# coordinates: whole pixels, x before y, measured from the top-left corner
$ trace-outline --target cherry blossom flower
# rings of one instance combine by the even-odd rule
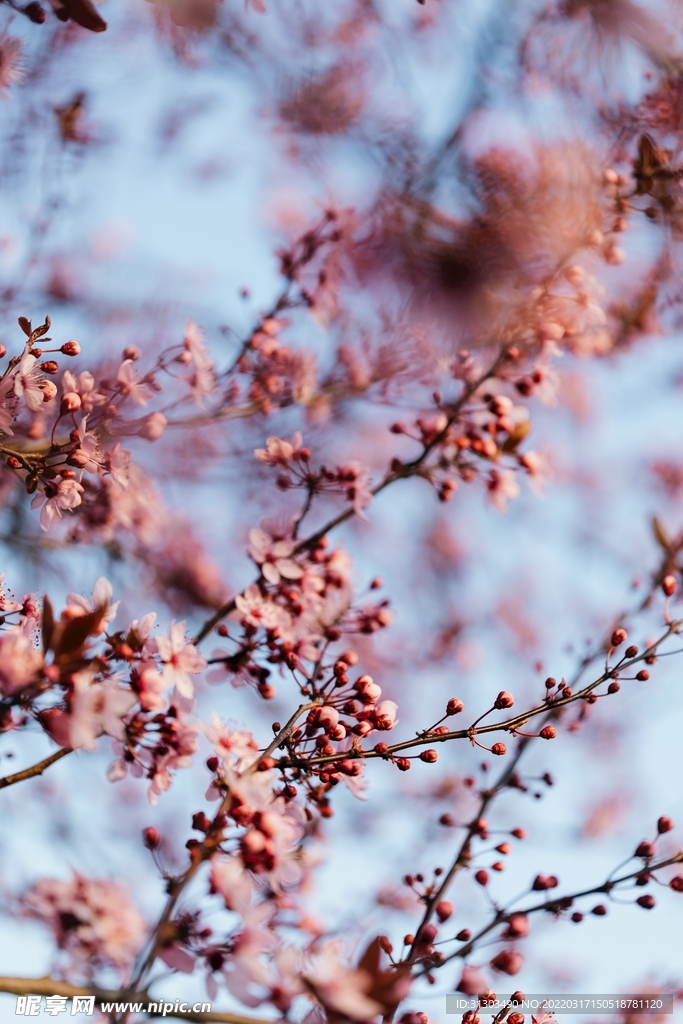
[[[519,496],[519,487],[513,471],[509,469],[492,469],[488,484],[488,501],[498,511],[504,514],[507,510],[508,500]]]
[[[11,86],[21,83],[24,77],[24,73],[21,64],[22,46],[19,39],[3,34],[0,38],[0,92],[4,97]]]
[[[193,371],[190,381],[191,390],[197,404],[200,408],[204,407],[204,397],[214,391],[216,385],[213,364],[209,358],[206,350],[204,333],[198,325],[190,319],[187,324],[185,336],[183,344],[186,352],[190,355],[193,363]]]
[[[97,609],[103,609],[103,613],[97,629],[91,632],[102,633],[106,631],[106,627],[115,617],[120,601],[112,602],[113,589],[110,581],[103,577],[99,577],[96,581],[91,601],[79,594],[69,593],[66,599],[66,613],[70,618],[74,618],[91,613]]]
[[[303,575],[303,569],[289,557],[292,553],[295,545],[291,540],[276,537],[261,528],[252,528],[249,533],[250,546],[248,550],[250,556],[261,569],[263,575],[268,582],[275,584],[280,582],[281,577],[292,580],[300,579]]]
[[[160,634],[153,639],[159,655],[165,665],[162,671],[163,676],[168,686],[174,685],[180,695],[188,699],[192,699],[194,695],[194,686],[191,676],[206,668],[207,663],[195,646],[185,640],[186,621],[178,623],[172,622],[168,631],[168,638]]]
[[[228,909],[242,913],[251,905],[254,894],[254,886],[251,877],[238,857],[224,858],[214,856],[211,860],[211,868],[210,879],[212,890],[222,896]]]
[[[244,730],[230,730],[221,720],[215,711],[211,715],[211,728],[204,726],[205,733],[212,744],[216,755],[225,763],[232,765],[238,772],[242,772],[257,760],[259,748],[252,734]]]
[[[56,477],[46,488],[44,494],[36,494],[31,503],[32,509],[42,506],[39,519],[40,525],[44,532],[48,530],[55,516],[61,517],[63,510],[71,511],[82,503],[81,495],[84,490],[83,486],[75,480]]]
[[[87,416],[84,416],[77,429],[80,446],[71,452],[70,461],[84,471],[92,474],[96,473],[101,469],[102,459],[99,447],[99,441],[95,433],[87,431]]]
[[[119,368],[117,376],[117,382],[119,391],[122,396],[131,398],[134,403],[140,406],[146,406],[148,400],[151,396],[152,392],[145,382],[135,372],[133,360],[129,359],[123,361]]]
[[[92,752],[96,749],[98,737],[104,733],[115,739],[123,740],[125,734],[123,718],[137,702],[136,694],[129,688],[121,688],[114,679],[99,683],[93,682],[94,670],[89,668],[73,674],[73,692],[68,712],[55,710],[46,719],[46,728],[53,739],[61,745],[76,749],[83,748]]]
[[[35,648],[30,638],[21,627],[14,627],[0,634],[0,693],[8,697],[22,689],[35,678],[37,672],[43,667],[43,654]]]
[[[75,872],[70,881],[41,878],[24,894],[21,901],[25,914],[41,921],[51,929],[58,947],[71,955],[73,969],[90,962],[124,971],[129,968],[146,939],[146,925],[142,916],[133,904],[125,887],[112,881],[89,879]]]
[[[258,460],[270,466],[278,466],[287,467],[289,460],[296,458],[301,448],[302,440],[301,432],[297,432],[290,440],[280,439],[274,436],[267,437],[266,448],[254,450],[254,454]]]
[[[235,596],[236,614],[242,623],[254,626],[262,626],[267,629],[286,628],[290,625],[291,620],[285,610],[272,602],[268,597],[263,595],[257,584],[250,584],[242,595]]]
[[[36,356],[32,355],[25,351],[17,367],[14,377],[14,395],[24,400],[29,410],[36,412],[41,408],[44,400],[44,392],[42,387],[43,377],[41,373],[34,368],[36,361]]]
[[[3,572],[0,576],[0,611],[6,615],[19,611],[23,608],[23,603],[18,602],[8,599],[5,595],[5,591],[3,585],[2,585],[6,576],[6,572]]]
[[[371,976],[365,971],[346,967],[341,960],[342,952],[338,943],[329,942],[321,949],[305,979],[322,1004],[339,1014],[354,1021],[369,1021],[380,1013],[383,1007],[367,994],[372,984]]]
[[[164,738],[163,753],[157,751],[150,755],[145,750],[141,753],[147,756],[150,762],[149,770],[152,775],[152,779],[148,792],[148,799],[152,805],[156,804],[158,795],[167,790],[171,784],[171,771],[189,767],[198,748],[196,736],[201,727],[198,723],[184,720],[180,711],[176,708],[176,717],[167,722],[167,729]]]
[[[128,487],[129,481],[129,471],[131,452],[121,448],[120,443],[117,442],[107,459],[107,464],[110,476],[115,483],[124,490]]]
[[[549,460],[546,454],[533,451],[527,451],[520,460],[520,464],[527,470],[531,486],[537,495],[543,496],[544,492],[544,484],[552,478],[552,471]]]
[[[96,407],[106,404],[106,396],[98,392],[95,385],[95,379],[90,371],[83,371],[77,376],[67,369],[62,376],[62,386],[64,394],[75,393],[81,398],[81,408],[87,417]]]

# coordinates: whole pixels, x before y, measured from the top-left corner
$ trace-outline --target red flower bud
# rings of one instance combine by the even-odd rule
[[[675,592],[677,588],[677,581],[673,575],[667,575],[662,582],[662,589],[665,595],[668,597],[672,596]]]
[[[539,736],[546,740],[551,740],[557,736],[557,731],[555,727],[551,725],[547,725],[540,731]]]
[[[571,914],[571,920],[575,923],[580,923],[583,919],[583,914],[577,911]]]
[[[60,411],[62,415],[78,410],[81,406],[81,400],[79,395],[75,392],[69,392],[62,397],[60,404]]]
[[[514,697],[508,691],[501,691],[498,695],[494,703],[494,707],[499,710],[512,707],[514,703]]]
[[[399,757],[395,759],[396,766],[402,771],[406,771],[410,769],[411,765],[410,759]]]
[[[216,772],[219,764],[219,759],[214,756],[207,758],[206,764],[207,768],[212,772]]]
[[[503,950],[494,957],[491,962],[491,967],[500,972],[510,975],[516,974],[521,970],[524,963],[524,959],[522,955],[514,950]]]
[[[501,756],[506,753],[506,748],[505,744],[501,742],[498,742],[492,745],[491,751],[494,755]]]
[[[517,827],[511,831],[511,835],[516,838],[523,841],[526,837],[526,832],[522,827]]]
[[[645,859],[650,859],[654,857],[656,850],[654,844],[648,841],[644,841],[640,843],[635,852],[635,856]]]
[[[454,911],[453,905],[449,901],[443,900],[435,906],[435,911],[439,921],[443,923],[451,917]]]
[[[471,933],[469,929],[462,929],[456,936],[456,941],[465,942],[469,941],[471,937]]]
[[[657,829],[659,834],[663,834],[670,831],[674,828],[674,824],[671,818],[667,816],[661,816],[658,820],[657,825]]]
[[[419,756],[421,760],[427,763],[432,763],[436,762],[438,758],[438,754],[436,750],[432,749],[428,749],[421,752]]]
[[[158,830],[154,826],[149,826],[143,830],[143,839],[146,847],[151,850],[155,850],[160,846],[161,840],[161,836]]]
[[[507,938],[523,937],[528,936],[530,928],[528,918],[525,914],[515,914],[509,919],[506,935]]]
[[[76,356],[80,353],[81,349],[79,343],[71,339],[61,346],[61,352],[66,355],[71,356]]]
[[[650,677],[649,672],[644,669],[637,672],[636,679],[640,681],[647,681]]]
[[[655,898],[651,895],[647,894],[637,898],[636,903],[645,909],[653,909],[656,904]]]
[[[611,637],[611,646],[616,647],[622,644],[626,640],[628,635],[626,630],[622,628],[617,628],[613,633]]]
[[[485,869],[479,869],[475,874],[475,881],[482,886],[487,886],[489,878],[488,873]]]
[[[445,812],[439,819],[440,824],[446,827],[452,827],[455,825],[455,821],[451,815]]]
[[[679,892],[683,892],[683,876],[676,876],[670,880],[669,885],[674,891]]]
[[[510,843],[504,842],[495,847],[496,851],[503,855],[507,855],[511,852],[511,848]]]
[[[456,698],[451,698],[448,702],[446,708],[446,712],[448,716],[452,716],[462,712],[464,709],[464,705],[462,701]]]
[[[426,924],[420,931],[418,937],[418,945],[431,945],[436,937],[438,930],[437,926],[433,924]]]
[[[592,908],[591,913],[597,916],[605,916],[607,913],[607,909],[603,904],[599,904]]]

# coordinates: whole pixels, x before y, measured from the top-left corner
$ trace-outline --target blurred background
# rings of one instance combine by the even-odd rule
[[[415,445],[388,432],[390,423],[427,410],[454,354],[486,333],[490,292],[532,280],[537,265],[566,242],[567,225],[593,201],[590,181],[612,165],[628,175],[650,95],[672,89],[666,130],[675,132],[678,40],[669,8],[606,2],[562,5],[451,0],[342,0],[334,5],[267,0],[265,13],[231,0],[167,4],[111,0],[97,8],[109,27],[98,35],[51,17],[43,26],[4,6],[0,47],[0,341],[11,350],[20,343],[16,317],[53,318],[52,337],[80,341],[82,366],[114,371],[126,345],[154,353],[181,341],[188,317],[204,328],[215,364],[225,368],[284,287],[277,254],[333,208],[344,228],[315,307],[288,311],[282,338],[315,361],[317,383],[301,402],[220,421],[195,413],[196,423],[134,452],[150,489],[146,525],[73,543],[64,532],[44,535],[9,475],[0,477],[2,569],[13,592],[48,591],[57,607],[68,591],[90,592],[99,574],[113,581],[119,626],[150,610],[197,628],[226,595],[237,593],[252,579],[246,534],[262,517],[297,508],[250,455],[271,433],[285,438],[299,428],[318,462],[364,461],[377,479],[392,456],[415,453]],[[600,352],[566,352],[555,360],[560,379],[556,405],[532,399],[533,448],[546,454],[552,472],[540,495],[525,485],[505,516],[488,505],[482,487],[462,485],[447,506],[419,479],[398,484],[332,537],[353,554],[358,593],[379,576],[397,617],[391,630],[358,646],[362,665],[400,706],[396,738],[439,719],[446,699],[457,695],[474,718],[501,688],[511,691],[520,707],[543,695],[546,675],[571,678],[587,648],[601,643],[620,614],[636,609],[661,558],[652,517],[673,535],[683,527],[683,361],[678,320],[676,210],[670,217],[629,216],[620,241],[626,262],[599,263],[612,337]],[[600,701],[551,745],[533,745],[519,771],[529,791],[505,793],[490,816],[491,829],[527,828],[490,890],[503,903],[526,890],[537,872],[557,874],[561,893],[601,882],[667,814],[683,825],[681,661],[672,656],[653,667],[650,681],[625,683],[617,700]],[[437,823],[445,811],[464,821],[474,805],[465,778],[486,779],[501,769],[481,750],[456,743],[440,747],[436,766],[415,762],[406,776],[380,762],[371,765],[365,803],[342,791],[311,849],[310,913],[328,932],[347,931],[358,945],[382,930],[397,944],[418,918],[402,875],[448,865],[457,835]],[[72,871],[124,881],[151,920],[163,904],[163,885],[139,834],[150,823],[162,829],[167,864],[180,865],[191,812],[202,809],[209,744],[153,808],[139,779],[109,784],[110,742],[103,736],[96,755],[84,752],[1,794],[0,837],[3,904],[40,876],[65,877]],[[499,990],[610,993],[683,988],[680,896],[663,887],[654,911],[613,901],[605,918],[534,920],[520,976],[500,981]],[[202,684],[197,710],[251,728],[265,745],[272,720],[286,720],[295,697],[285,679],[269,704],[248,689]],[[53,949],[43,928],[7,915],[0,919],[1,973],[35,976],[51,971]],[[494,150],[542,169],[525,202],[477,161]],[[413,991],[408,1005],[439,1023],[461,973],[457,963]],[[1,775],[37,760],[54,748],[39,731],[0,738]],[[452,891],[460,928],[484,919],[487,894],[464,877]],[[156,985],[165,998],[204,999],[204,978],[174,975]],[[655,636],[663,618],[658,597],[631,627],[635,644]],[[0,994],[0,1018],[13,1017],[15,997]],[[328,387],[343,365],[345,387]],[[217,1007],[239,1007],[222,991]],[[656,301],[641,297],[654,280]]]

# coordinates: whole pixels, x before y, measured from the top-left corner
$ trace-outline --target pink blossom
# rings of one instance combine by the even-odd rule
[[[129,481],[129,471],[131,452],[128,450],[122,449],[120,443],[117,442],[108,457],[107,461],[108,469],[112,479],[117,484],[124,490],[128,487]]]
[[[92,751],[96,750],[97,738],[104,733],[118,740],[123,740],[125,733],[122,719],[137,702],[136,694],[129,688],[121,688],[112,680],[102,683],[93,683],[93,670],[87,669],[73,675],[74,689],[68,713],[59,712],[48,720],[48,731],[55,740],[74,749],[83,748]],[[68,741],[63,741],[67,729]]]
[[[43,655],[33,644],[29,636],[19,627],[15,627],[0,633],[0,692],[7,697],[22,689],[35,678],[36,674],[43,667]]]
[[[3,34],[0,38],[0,91],[4,98],[7,91],[11,86],[22,82],[24,78],[24,72],[21,66],[22,45],[19,39]]]
[[[146,924],[139,911],[135,908],[125,887],[107,880],[91,880],[75,872],[71,881],[41,878],[21,898],[26,915],[40,920],[51,929],[58,947],[71,955],[73,966],[78,967],[89,962],[126,971],[146,940]]]
[[[99,577],[96,582],[91,601],[76,593],[68,593],[66,600],[66,610],[68,617],[73,618],[91,613],[96,609],[103,609],[103,613],[97,630],[92,632],[104,633],[108,624],[115,618],[120,602],[111,603],[113,591],[111,583],[104,577]]]
[[[504,514],[507,510],[508,500],[517,497],[519,493],[519,487],[513,471],[509,469],[492,469],[488,483],[488,501],[498,511]]]
[[[211,868],[210,879],[212,889],[223,897],[227,908],[241,913],[250,906],[254,892],[254,887],[251,877],[238,857],[224,858],[214,856],[211,860]]]
[[[237,771],[242,772],[257,759],[259,749],[252,734],[244,730],[230,730],[221,720],[215,711],[211,714],[211,729],[207,726],[204,727],[207,736],[217,756],[224,762],[233,766]]]
[[[44,377],[34,368],[37,358],[26,351],[21,358],[14,376],[14,394],[18,397],[23,398],[29,410],[36,412],[41,408],[44,400],[44,394],[41,385]]]
[[[125,397],[130,397],[134,403],[140,406],[145,406],[152,393],[149,387],[136,373],[133,360],[128,359],[123,361],[118,371],[117,378],[118,388],[121,395]]]
[[[552,471],[548,457],[543,453],[532,451],[527,451],[520,460],[520,464],[527,470],[532,488],[539,496],[543,496],[544,492],[544,484],[552,478]]]
[[[165,737],[165,753],[147,755],[150,761],[150,770],[153,774],[148,793],[149,802],[155,805],[158,795],[167,790],[172,783],[170,771],[189,767],[198,748],[196,736],[200,729],[200,725],[183,719],[179,712],[177,718],[167,721],[167,731]]]
[[[289,557],[292,553],[295,545],[290,539],[277,539],[260,528],[252,528],[249,533],[250,544],[249,554],[256,564],[260,566],[264,577],[269,582],[275,584],[280,582],[281,577],[293,580],[300,579],[303,575],[303,569]]]
[[[6,574],[4,571],[0,576],[0,611],[6,615],[22,610],[24,604],[8,599],[5,595],[3,584]]]
[[[250,584],[245,590],[243,595],[237,595],[235,599],[236,609],[241,622],[255,626],[262,626],[267,629],[272,629],[286,627],[290,624],[290,619],[285,610],[274,604],[269,598],[263,596],[257,584]]]
[[[284,469],[290,460],[297,457],[302,443],[302,434],[298,431],[290,440],[280,439],[274,436],[267,437],[266,449],[257,449],[253,452],[258,460],[270,466],[281,465]]]
[[[194,695],[194,686],[191,676],[206,668],[206,662],[195,645],[185,642],[186,621],[178,623],[172,622],[168,631],[168,637],[159,634],[155,639],[158,654],[165,665],[162,671],[163,676],[168,686],[174,685],[180,695],[188,699],[192,699]]]
[[[347,498],[352,502],[355,513],[361,519],[366,521],[366,517],[362,511],[371,504],[373,496],[370,489],[370,472],[368,467],[357,461],[353,461],[340,468],[339,473],[345,483]]]
[[[81,421],[78,427],[79,447],[73,450],[70,457],[72,462],[78,465],[80,469],[90,473],[96,473],[101,467],[101,455],[99,449],[99,441],[95,433],[87,431],[87,415]]]
[[[62,387],[64,393],[75,393],[80,397],[82,410],[88,416],[93,409],[106,403],[106,396],[97,391],[93,375],[88,371],[83,371],[77,376],[67,369],[62,376]]]
[[[187,324],[183,345],[193,362],[193,372],[190,378],[190,386],[195,400],[200,408],[204,408],[204,397],[214,391],[216,384],[213,364],[209,358],[206,350],[204,333],[198,325],[190,319]]]
[[[373,981],[367,972],[347,967],[341,961],[341,949],[337,943],[330,942],[325,945],[317,956],[311,969],[304,977],[322,1004],[339,1014],[354,1021],[370,1021],[382,1011],[381,1005],[368,996]]]
[[[155,662],[149,661],[138,665],[131,679],[131,684],[138,696],[138,700],[141,708],[146,711],[161,711],[166,707],[166,701],[161,694],[170,686],[167,680],[158,670]]]
[[[31,507],[36,508],[42,505],[39,520],[41,528],[47,532],[56,514],[60,518],[63,510],[71,511],[82,503],[81,495],[84,490],[83,486],[75,480],[68,479],[64,481],[61,477],[57,477],[46,487],[45,494],[36,494],[32,500]]]

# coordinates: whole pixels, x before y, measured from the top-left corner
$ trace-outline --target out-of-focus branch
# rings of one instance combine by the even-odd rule
[[[37,978],[0,977],[0,992],[17,995],[66,996],[70,1001],[77,997],[95,997],[95,1002],[99,1007],[103,1003],[122,1003],[130,1000],[130,996],[123,990],[103,990],[92,987],[77,986],[49,976]],[[272,1024],[269,1021],[227,1012],[214,1011],[196,1012],[191,1010],[183,1011],[172,1008],[163,1012],[164,1016],[194,1022],[215,1022],[215,1024]],[[158,1006],[164,1002],[145,993],[137,1002]],[[156,1014],[153,1009],[152,1016],[162,1016],[162,1013]]]
[[[0,779],[0,789],[10,786],[27,779],[42,775],[46,769],[67,755],[72,752],[71,748],[62,748],[53,754],[32,766],[19,772],[13,774]]]

